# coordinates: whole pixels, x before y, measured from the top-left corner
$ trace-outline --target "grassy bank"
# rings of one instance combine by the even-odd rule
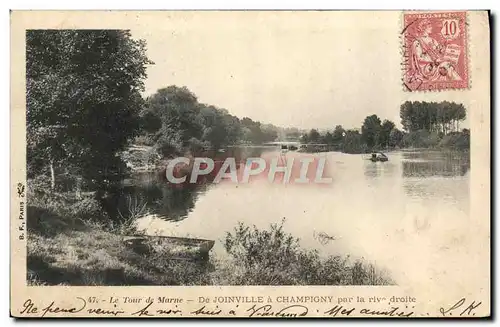
[[[223,241],[226,252],[221,259],[213,256],[206,262],[199,262],[170,259],[161,253],[144,256],[135,252],[123,242],[123,235],[133,232],[129,220],[111,224],[99,207],[98,202],[89,195],[78,198],[70,194],[55,195],[41,192],[30,192],[28,207],[28,282],[32,285],[316,285],[375,285],[394,284],[387,273],[370,264],[344,256],[321,257],[317,251],[301,248],[299,240],[284,232],[282,225],[272,225],[265,231],[239,223],[234,230],[227,233]]]
[[[465,129],[460,132],[453,132],[443,135],[442,133],[432,132],[425,130],[421,130],[409,133],[403,137],[402,144],[404,148],[421,148],[434,149],[447,150],[468,151],[470,148],[470,131]]]
[[[375,151],[385,151],[397,149],[426,149],[460,151],[469,151],[470,147],[470,132],[467,128],[459,132],[450,132],[446,134],[423,129],[419,130],[400,134],[401,138],[397,141],[382,144],[378,143],[370,147],[364,142],[361,134],[356,132],[348,131],[340,143],[330,144],[313,144],[309,143],[301,145],[301,151],[314,153],[316,152],[337,151],[349,154],[356,154],[369,153]]]

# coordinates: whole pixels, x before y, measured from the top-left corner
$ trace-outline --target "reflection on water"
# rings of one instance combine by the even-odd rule
[[[456,189],[457,184],[469,187],[462,178],[457,181],[455,177],[465,177],[470,168],[470,159],[468,153],[450,153],[435,151],[422,151],[418,152],[399,152],[389,153],[389,162],[371,162],[367,157],[356,155],[348,155],[337,153],[330,153],[328,160],[333,163],[335,183],[346,183],[338,188],[345,188],[362,183],[366,188],[377,187],[382,189],[388,185],[397,186],[410,197],[425,198],[434,197],[453,198],[458,192],[463,199],[468,198],[468,190]],[[108,201],[109,211],[115,209],[114,216],[119,212],[125,215],[129,210],[131,199],[140,204],[145,203],[148,213],[155,214],[165,220],[178,221],[187,218],[195,206],[198,198],[213,188],[220,187],[215,184],[196,184],[168,185],[159,173],[139,173],[123,181],[121,185],[112,191],[112,195]],[[245,148],[231,148],[222,153],[212,154],[212,158],[216,157],[221,160],[227,157],[234,156],[239,161],[243,161],[250,157],[258,157],[267,152],[275,151],[275,148],[251,147]],[[265,187],[255,185],[255,197],[266,197]],[[361,164],[365,181],[359,180],[358,168]],[[224,204],[214,202],[215,206]]]
[[[368,159],[364,159],[365,163],[364,164],[364,175],[368,180],[373,179],[384,177],[391,177],[398,173],[397,168],[397,164],[391,161],[387,162],[372,162]]]
[[[144,214],[153,214],[167,221],[178,221],[187,218],[189,214],[194,207],[199,196],[215,185],[207,184],[193,184],[187,183],[180,185],[167,184],[162,172],[160,173],[138,173],[133,175],[129,178],[122,181],[120,185],[111,190],[110,195],[105,204],[110,215],[117,218],[126,215],[131,211],[131,207],[145,205]],[[197,154],[197,156],[209,157],[215,160],[223,160],[228,157],[235,158],[237,163],[245,160],[249,157],[259,157],[265,151],[271,151],[275,148],[263,147],[242,147],[240,148],[229,148],[222,152],[216,152],[210,153],[206,152]]]
[[[404,177],[419,177],[442,176],[462,176],[466,174],[470,167],[470,160],[469,153],[446,152],[432,151],[425,152],[402,152],[402,161]]]
[[[470,162],[468,154],[423,151],[419,152],[388,152],[389,162],[371,162],[362,155],[351,155],[333,152],[320,154],[327,156],[333,183],[325,186],[309,185],[271,184],[266,180],[248,184],[237,184],[230,183],[195,185],[180,188],[167,185],[157,174],[142,174],[125,181],[112,197],[114,205],[126,211],[128,197],[138,197],[146,200],[149,213],[155,213],[138,220],[138,226],[148,233],[203,238],[217,240],[213,249],[215,255],[224,255],[222,243],[226,232],[232,231],[239,221],[262,228],[267,228],[270,223],[279,223],[285,217],[285,230],[299,238],[303,246],[318,249],[320,253],[333,254],[347,254],[375,261],[394,271],[396,280],[411,279],[419,280],[429,266],[447,268],[432,254],[436,251],[448,251],[457,238],[467,238],[469,218],[469,177]],[[268,151],[267,155],[280,155],[277,149],[247,148],[230,150],[224,155],[231,156],[235,150],[242,160],[250,156],[258,156]],[[326,244],[319,241],[317,236],[323,233],[334,239]],[[287,156],[294,156],[290,151]]]
[[[142,173],[134,175],[130,178],[123,181],[122,185],[113,190],[110,195],[106,200],[106,206],[109,212],[112,217],[126,216],[136,208],[144,206],[143,214],[156,214],[166,220],[181,220],[187,217],[194,206],[199,195],[206,191],[209,185],[189,184],[183,185],[179,187],[168,185],[159,177],[157,173]]]
[[[425,199],[438,198],[447,203],[453,203],[463,209],[468,208],[469,189],[468,178],[462,178],[468,174],[470,167],[470,160],[469,153],[442,152],[436,151],[428,151],[426,152],[414,152],[402,153],[402,172],[404,181],[403,185],[405,191],[410,198]]]

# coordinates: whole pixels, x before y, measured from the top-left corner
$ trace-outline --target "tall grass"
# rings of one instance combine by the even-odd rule
[[[148,213],[147,202],[142,197],[128,195],[126,200],[127,206],[127,212],[123,212],[118,208],[118,221],[109,220],[107,227],[109,231],[117,234],[124,235],[141,233],[135,228],[135,223],[138,218],[142,217]]]

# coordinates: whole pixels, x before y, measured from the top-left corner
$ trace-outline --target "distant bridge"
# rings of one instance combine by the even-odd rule
[[[299,147],[301,143],[297,141],[274,141],[276,142],[271,142],[263,143],[263,145],[268,146],[277,146],[286,145],[288,146],[293,145]]]

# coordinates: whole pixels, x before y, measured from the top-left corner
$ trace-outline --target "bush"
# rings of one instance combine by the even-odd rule
[[[346,153],[353,154],[365,153],[367,150],[367,146],[362,141],[362,139],[361,134],[357,133],[359,132],[347,131],[345,136],[343,140],[342,148],[342,152]]]
[[[442,140],[440,141],[438,146],[444,148],[448,148],[464,150],[470,149],[470,134],[468,130],[465,130],[461,132],[453,132],[448,134],[444,136]]]
[[[182,145],[179,140],[174,139],[170,139],[163,137],[164,138],[160,138],[155,146],[158,152],[162,157],[167,158],[174,157],[182,154],[183,152]]]
[[[138,230],[135,225],[136,220],[148,213],[147,201],[141,197],[134,196],[128,195],[126,202],[127,206],[127,210],[123,212],[118,208],[118,216],[116,221],[109,219],[103,228],[107,231],[120,235],[141,234],[142,232]]]
[[[203,151],[208,148],[212,148],[210,143],[211,142],[198,140],[198,139],[193,137],[189,140],[189,144],[188,148],[189,152],[194,154],[199,153]]]
[[[406,147],[421,148],[425,148],[436,147],[439,143],[441,139],[440,135],[436,132],[430,132],[426,130],[418,130],[404,135],[402,142],[402,144]]]
[[[34,177],[27,180],[27,184],[28,192],[36,192],[42,190],[50,190],[51,186],[51,180],[50,176],[46,175],[38,175]]]
[[[52,235],[61,231],[74,229],[90,221],[106,221],[108,217],[102,208],[101,203],[95,198],[95,194],[91,193],[78,195],[74,193],[53,193],[45,189],[35,188],[41,184],[40,180],[33,181],[28,179],[27,210],[28,229],[35,232],[45,235]]]
[[[80,199],[73,199],[72,204],[68,208],[69,214],[73,216],[73,217],[77,217],[83,220],[101,220],[105,215],[102,208],[100,202],[91,196],[86,196]]]
[[[154,147],[146,146],[142,145],[140,146],[133,146],[122,152],[121,155],[122,160],[126,162],[129,168],[138,170],[143,169],[150,169],[151,167],[155,167],[159,164],[160,158],[158,153]]]
[[[373,265],[364,263],[359,260],[352,262],[348,256],[344,257],[338,256],[321,257],[316,250],[307,250],[300,247],[299,239],[283,231],[283,221],[280,225],[272,224],[269,230],[260,230],[253,226],[252,228],[239,223],[232,233],[227,233],[224,246],[231,259],[226,272],[227,283],[239,285],[369,285],[392,284],[393,282],[384,271],[380,271]]]
[[[142,135],[135,137],[134,142],[134,144],[146,146],[151,146],[155,145],[156,141],[154,135],[145,134],[147,135]]]

